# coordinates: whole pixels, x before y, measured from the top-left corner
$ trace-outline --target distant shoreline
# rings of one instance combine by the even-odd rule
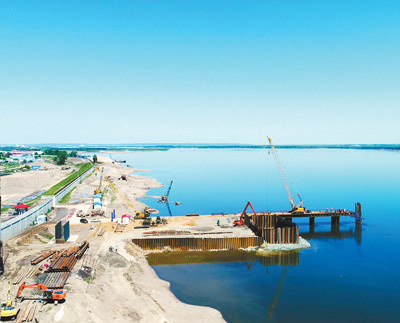
[[[74,150],[82,152],[119,153],[126,152],[160,151],[167,151],[171,149],[268,149],[270,145],[258,145],[236,144],[148,144],[114,145],[95,145],[73,144],[42,144],[40,145],[32,146],[28,149],[44,149],[49,148],[69,151]],[[342,149],[365,150],[385,150],[400,151],[400,144],[343,144],[341,145],[276,145],[275,147],[279,149]],[[17,148],[14,146],[7,146],[0,146],[0,151],[21,150],[21,149],[25,150],[28,148]]]

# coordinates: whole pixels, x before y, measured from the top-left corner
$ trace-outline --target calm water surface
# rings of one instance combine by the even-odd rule
[[[400,263],[399,248],[400,210],[400,153],[384,151],[352,150],[281,150],[279,154],[293,190],[295,183],[308,209],[343,208],[354,210],[354,202],[362,202],[364,222],[361,232],[355,230],[354,219],[342,218],[339,232],[331,232],[330,219],[316,219],[315,234],[309,234],[307,220],[298,220],[301,233],[311,244],[311,248],[301,251],[289,262],[282,255],[272,261],[221,256],[221,260],[211,259],[188,261],[175,256],[171,261],[153,259],[151,262],[159,277],[171,283],[171,289],[180,300],[191,304],[211,306],[219,310],[228,322],[303,321],[323,321],[327,322],[348,321],[400,321],[399,273]],[[286,210],[290,207],[271,156],[266,150],[252,149],[237,150],[213,149],[173,149],[165,152],[149,152],[114,155],[118,159],[125,159],[132,167],[152,170],[144,175],[156,178],[167,186],[170,180],[174,181],[169,200],[183,202],[178,206],[170,204],[171,215],[202,214],[240,212],[249,199],[257,211],[276,210]],[[147,197],[145,203],[160,210],[161,216],[169,216],[167,205],[157,203],[156,199]],[[159,196],[165,194],[167,187],[148,191],[148,196]]]

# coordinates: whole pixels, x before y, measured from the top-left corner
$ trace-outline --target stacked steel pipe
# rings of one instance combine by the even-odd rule
[[[69,276],[69,272],[54,272],[47,274],[47,276],[43,283],[46,287],[53,289],[59,289],[63,288]]]
[[[84,254],[89,247],[89,243],[86,241],[84,241],[82,245],[79,248],[78,252],[76,253],[76,257],[77,259],[81,259]]]
[[[54,251],[50,250],[50,251],[44,253],[37,257],[32,260],[31,261],[31,265],[35,265],[46,259],[56,253],[58,253],[58,251]]]
[[[47,272],[70,272],[74,267],[78,259],[81,259],[84,254],[89,247],[89,244],[86,240],[81,246],[64,249],[55,257],[54,257],[50,266],[48,267]]]

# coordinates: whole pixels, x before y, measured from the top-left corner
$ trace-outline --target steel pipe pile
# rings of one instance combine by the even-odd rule
[[[84,241],[82,245],[80,246],[78,252],[77,250],[76,257],[77,259],[81,259],[84,254],[89,247],[89,242],[85,241]]]
[[[63,288],[69,276],[69,272],[54,272],[47,274],[47,276],[43,283],[46,287],[53,289],[59,289]]]
[[[64,249],[55,257],[54,257],[50,266],[48,267],[47,272],[71,272],[74,267],[77,261],[82,258],[84,254],[89,247],[89,244],[86,240],[81,246]]]
[[[32,260],[31,261],[31,265],[35,265],[46,259],[54,254],[58,253],[58,251],[54,251],[50,250],[50,251],[44,253],[37,257]]]

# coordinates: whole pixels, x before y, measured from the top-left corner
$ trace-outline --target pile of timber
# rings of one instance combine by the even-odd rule
[[[30,300],[24,308],[19,312],[18,317],[16,323],[27,322],[29,322],[34,321],[35,317],[35,314],[37,306],[37,302]]]
[[[114,230],[115,233],[120,232],[122,233],[124,230],[126,226],[126,224],[117,224],[115,228],[115,232]]]
[[[50,250],[50,251],[44,253],[37,257],[32,260],[31,261],[31,265],[35,265],[41,262],[49,257],[50,257],[54,254],[58,253],[58,251],[54,251]]]
[[[97,236],[102,236],[103,235],[105,231],[103,227],[101,225],[97,233]]]
[[[69,272],[51,272],[53,273],[48,273],[43,283],[45,286],[51,289],[62,289],[64,286],[69,276]]]
[[[14,279],[13,284],[14,285],[18,284],[25,278],[31,278],[39,274],[41,266],[37,266],[37,267],[30,268],[26,270],[21,273]]]

